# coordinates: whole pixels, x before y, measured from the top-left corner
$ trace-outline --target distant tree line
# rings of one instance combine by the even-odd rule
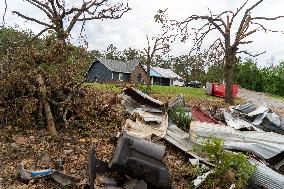
[[[158,66],[164,68],[169,68],[180,75],[187,81],[198,80],[205,84],[206,81],[213,82],[224,82],[223,67],[223,62],[215,58],[210,58],[208,52],[203,54],[187,55],[182,55],[174,57],[159,55],[155,55],[153,62],[153,66]],[[251,59],[245,59],[243,60],[239,59],[238,63],[234,65],[234,83],[238,84],[242,87],[251,90],[268,93],[276,95],[284,96],[284,62],[281,62],[277,65],[271,65],[268,67],[259,67],[256,62]],[[146,58],[145,53],[141,50],[129,47],[129,48],[120,51],[115,45],[111,44],[104,50],[94,50],[88,51],[81,48],[73,46],[73,55],[70,55],[68,62],[76,62],[78,58],[78,52],[84,52],[84,62],[81,61],[81,67],[77,66],[78,73],[76,77],[82,82],[84,74],[93,60],[101,57],[114,60],[126,61],[130,61],[138,59],[142,64],[146,65]],[[0,29],[0,52],[0,56],[4,57],[10,48],[18,48],[18,45],[24,43],[20,41],[23,40],[28,41],[28,36],[33,34],[26,31],[18,31],[11,28]],[[41,40],[37,38],[33,43],[41,44]]]
[[[275,95],[284,96],[284,61],[282,61],[278,64],[273,66],[265,67],[259,67],[256,62],[250,59],[249,59],[235,65],[234,70],[235,68],[234,82],[239,84],[241,87],[259,92],[263,92],[268,93]]]
[[[261,67],[257,65],[257,62],[250,59],[246,59],[242,60],[240,59],[234,66],[234,83],[239,85],[244,88],[255,91],[260,92],[271,93],[269,94],[284,96],[284,61],[282,61],[276,65],[271,65],[268,67]],[[212,59],[208,60],[208,56],[205,54],[200,54],[196,55],[183,55],[175,57],[165,57],[157,54],[154,59],[153,65],[165,68],[170,68],[181,76],[187,81],[198,80],[204,84],[207,82],[217,82],[221,83],[224,81],[223,68],[223,62]],[[130,48],[120,51],[114,45],[110,45],[105,51],[101,51],[95,50],[91,51],[92,57],[103,57],[109,59],[125,61],[129,61],[137,59],[146,65],[146,60],[142,51],[132,48]]]

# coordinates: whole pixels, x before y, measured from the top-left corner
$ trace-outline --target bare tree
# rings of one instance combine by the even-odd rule
[[[5,18],[7,11],[8,5],[7,4],[7,0],[4,0],[5,5],[4,12],[2,18],[2,24],[4,24],[0,27],[4,27],[5,25]]]
[[[150,69],[153,62],[153,60],[155,56],[158,52],[161,52],[165,54],[169,52],[170,50],[170,43],[172,43],[175,37],[175,35],[168,35],[168,31],[164,31],[161,35],[159,35],[156,37],[148,38],[150,37],[146,36],[147,40],[147,46],[144,50],[146,56],[147,74],[148,77],[147,78],[146,85],[147,83],[147,89],[149,92],[151,83],[150,73]]]
[[[194,35],[194,44],[192,50],[200,50],[201,47],[206,37],[210,33],[213,31],[217,31],[219,33],[220,37],[215,41],[211,47],[221,46],[223,50],[224,58],[224,77],[226,84],[226,95],[225,99],[226,103],[233,104],[234,100],[232,97],[233,75],[233,67],[236,61],[236,57],[237,53],[244,53],[250,56],[254,57],[266,52],[264,52],[257,54],[253,54],[247,51],[239,50],[240,45],[250,44],[254,41],[246,39],[253,34],[259,31],[270,32],[279,32],[265,27],[260,21],[266,20],[267,21],[271,21],[279,19],[284,17],[284,16],[268,17],[256,17],[252,16],[252,12],[257,6],[263,2],[263,0],[259,0],[251,6],[245,9],[249,1],[247,0],[235,11],[225,11],[218,14],[213,14],[209,9],[209,15],[192,15],[182,21],[170,20],[165,12],[161,13],[161,12],[156,16],[164,25],[171,26],[177,26],[181,32],[182,36],[182,42],[188,39],[190,35]],[[202,21],[205,23],[198,28],[191,28],[190,24],[195,21]],[[241,20],[239,23],[234,19],[240,15]],[[234,33],[233,25],[237,25],[237,31],[238,32]]]
[[[126,12],[130,10],[127,2],[126,6],[124,3],[111,3],[111,0],[83,0],[80,6],[67,5],[66,0],[25,0],[30,4],[41,10],[48,18],[48,22],[44,22],[34,17],[30,17],[23,14],[17,11],[13,11],[13,13],[25,19],[36,23],[41,25],[45,27],[37,36],[39,36],[48,30],[52,30],[56,32],[59,40],[65,42],[76,23],[81,22],[83,27],[86,22],[91,20],[114,19],[118,19],[122,17]]]

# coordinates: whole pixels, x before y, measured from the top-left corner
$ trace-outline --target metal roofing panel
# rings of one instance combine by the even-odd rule
[[[163,106],[163,104],[162,102],[151,97],[145,94],[139,90],[132,87],[127,87],[123,90],[124,94],[125,94],[131,97],[136,101],[141,104],[147,105],[151,106],[155,108],[159,108]]]
[[[137,60],[126,62],[121,61],[113,60],[102,58],[98,58],[99,61],[103,64],[110,70],[114,72],[127,73],[131,73],[139,63],[139,61]]]
[[[190,132],[192,140],[200,144],[204,139],[210,138],[210,135],[224,140],[224,146],[228,148],[232,148],[246,151],[251,152],[260,157],[265,159],[269,159],[279,154],[284,151],[284,136],[279,134],[270,132],[250,131],[239,131],[227,126],[202,122],[192,122],[190,126]]]
[[[251,117],[256,115],[263,114],[268,111],[268,108],[263,106],[259,106],[261,107],[257,107],[257,109],[247,114],[247,115]]]
[[[244,113],[248,113],[253,111],[256,110],[256,105],[251,102],[248,102],[248,103],[241,105],[237,105],[239,106],[234,107],[234,109],[238,110]]]
[[[271,189],[283,189],[284,187],[284,176],[280,174],[268,167],[264,164],[252,159],[250,159],[250,162],[256,165],[256,169],[254,173],[253,172],[252,180],[255,184],[261,187]]]
[[[167,78],[173,78],[182,79],[182,77],[181,77],[177,74],[171,70],[170,69],[166,69],[158,67],[152,67],[153,70],[161,75],[162,77]]]
[[[233,127],[233,128],[238,130],[244,128],[252,128],[253,126],[252,124],[248,123],[249,122],[243,120],[238,117],[234,117],[232,114],[225,110],[224,113],[224,117],[226,122],[228,126]]]
[[[150,76],[155,77],[164,77],[161,75],[157,72],[151,68],[150,71]]]

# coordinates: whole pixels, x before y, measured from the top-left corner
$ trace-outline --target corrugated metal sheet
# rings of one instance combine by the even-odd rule
[[[155,77],[164,77],[161,75],[157,72],[151,68],[150,71],[150,76]]]
[[[194,152],[193,148],[195,145],[195,143],[191,141],[191,137],[190,137],[189,133],[183,131],[174,124],[170,122],[169,121],[168,127],[166,131],[166,135],[164,137],[165,140],[170,143],[177,147],[183,151],[197,159],[202,162],[208,165],[214,166],[214,165],[205,159],[201,157],[200,157]]]
[[[284,136],[279,134],[270,132],[250,131],[238,131],[230,127],[215,124],[196,122],[192,122],[190,128],[191,140],[197,143],[201,143],[205,139],[209,138],[213,136],[214,137],[219,138],[224,140],[224,147],[227,149],[234,149],[243,150],[254,154],[261,158],[265,159],[269,159],[279,154],[284,151]]]
[[[159,108],[163,106],[163,104],[162,102],[151,97],[145,94],[139,90],[132,87],[127,87],[123,90],[124,94],[125,94],[131,97],[136,101],[141,104],[146,105],[147,105],[151,106],[155,108]]]
[[[241,105],[237,105],[239,106],[234,107],[234,109],[238,110],[244,113],[248,113],[253,111],[256,110],[257,106],[256,108],[256,105],[251,102],[248,102],[248,103]]]
[[[263,114],[268,111],[268,108],[263,106],[259,106],[261,107],[257,107],[257,109],[247,114],[247,115],[251,117],[256,115]]]
[[[283,189],[284,187],[284,176],[276,172],[270,168],[266,166],[266,165],[255,160],[251,159],[250,161],[251,163],[256,165],[257,166],[255,172],[253,173],[252,180],[255,184],[261,187],[269,189]]]
[[[217,124],[218,123],[217,120],[216,120],[212,117],[210,116],[199,108],[195,107],[193,107],[192,110],[192,116],[193,120],[202,122],[213,123]]]
[[[227,124],[229,126],[233,128],[238,130],[244,128],[252,128],[253,126],[253,125],[237,117],[235,117],[230,113],[226,111],[224,111],[224,117]]]

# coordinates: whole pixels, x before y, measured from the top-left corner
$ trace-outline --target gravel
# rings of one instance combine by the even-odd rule
[[[259,106],[265,106],[271,108],[284,109],[284,101],[280,100],[281,99],[276,99],[272,98],[266,94],[264,93],[247,90],[246,89],[240,88],[238,93],[237,97],[244,99],[248,101],[250,101],[258,105]]]

